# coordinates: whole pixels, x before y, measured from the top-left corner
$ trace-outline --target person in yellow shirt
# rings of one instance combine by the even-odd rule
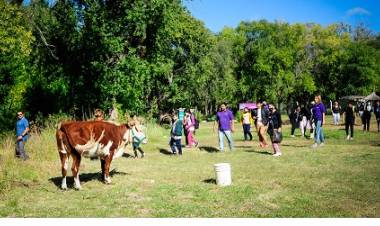
[[[253,123],[253,119],[251,113],[247,107],[245,107],[241,116],[241,122],[243,127],[244,135],[244,140],[247,141],[249,135],[249,140],[252,140],[253,138],[253,137],[250,131],[251,125]]]

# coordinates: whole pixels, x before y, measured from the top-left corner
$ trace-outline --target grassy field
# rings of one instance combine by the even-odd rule
[[[53,129],[44,130],[41,135],[32,135],[26,147],[31,159],[25,162],[14,159],[14,145],[12,137],[2,139],[0,149],[0,217],[380,217],[380,134],[376,132],[374,123],[371,132],[363,132],[357,125],[354,141],[346,141],[343,126],[336,127],[331,125],[325,126],[326,145],[313,152],[310,146],[313,142],[299,136],[289,138],[290,126],[284,126],[284,140],[281,146],[284,155],[277,158],[270,155],[272,148],[259,148],[256,134],[253,142],[244,142],[240,125],[234,136],[236,152],[217,153],[217,136],[212,130],[212,123],[202,123],[196,135],[200,145],[193,149],[185,149],[182,157],[169,155],[168,137],[169,131],[153,125],[148,126],[149,143],[143,147],[148,155],[143,160],[124,157],[114,160],[111,166],[112,184],[107,186],[100,181],[100,161],[87,159],[82,160],[80,175],[83,190],[77,191],[72,188],[73,181],[70,171],[68,181],[69,191],[60,190],[60,166]],[[232,166],[232,185],[227,187],[218,187],[215,183],[214,163],[227,162]]]

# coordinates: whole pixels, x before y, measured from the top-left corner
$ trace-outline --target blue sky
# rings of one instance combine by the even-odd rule
[[[195,18],[202,20],[207,28],[214,32],[219,32],[224,26],[235,27],[242,21],[248,21],[264,19],[271,21],[279,20],[288,22],[292,24],[298,22],[303,23],[314,22],[326,26],[333,23],[342,22],[350,24],[354,26],[359,23],[363,23],[374,32],[380,33],[380,0],[190,0],[183,0],[184,4]]]

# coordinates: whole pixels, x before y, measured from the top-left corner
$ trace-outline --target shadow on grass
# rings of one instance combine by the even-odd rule
[[[290,144],[281,144],[281,146],[290,147],[295,147],[299,148],[310,147],[311,145],[312,144],[308,145],[304,145]]]
[[[198,148],[202,151],[205,151],[211,153],[215,152],[219,152],[219,149],[215,148],[216,147],[206,146],[201,146]]]
[[[202,181],[202,182],[210,184],[216,184],[216,180],[213,178],[209,178],[211,179],[206,179]]]
[[[272,153],[265,151],[261,151],[251,150],[247,150],[244,152],[254,153],[266,155],[272,155]]]
[[[123,153],[122,157],[129,158],[133,158],[136,157],[128,153]]]
[[[238,148],[247,149],[252,148],[253,144],[249,146],[247,145],[248,146],[240,145],[236,145],[233,147]]]
[[[172,155],[174,154],[170,151],[166,149],[160,148],[159,151],[161,154],[168,155]]]
[[[97,172],[95,173],[89,173],[79,174],[79,176],[81,184],[94,180],[103,181],[101,177],[101,172]],[[50,178],[49,181],[54,183],[58,188],[61,188],[62,177],[52,177],[54,178]],[[113,177],[113,175],[128,175],[128,173],[122,172],[120,172],[115,169],[114,169],[110,171],[110,177]],[[67,183],[68,187],[72,188],[74,183],[74,181],[73,176],[68,176],[67,179]]]

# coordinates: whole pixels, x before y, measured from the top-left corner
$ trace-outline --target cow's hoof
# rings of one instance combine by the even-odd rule
[[[81,186],[74,186],[74,189],[77,190],[81,190]]]
[[[111,179],[109,178],[105,178],[104,183],[107,184],[111,184]]]

